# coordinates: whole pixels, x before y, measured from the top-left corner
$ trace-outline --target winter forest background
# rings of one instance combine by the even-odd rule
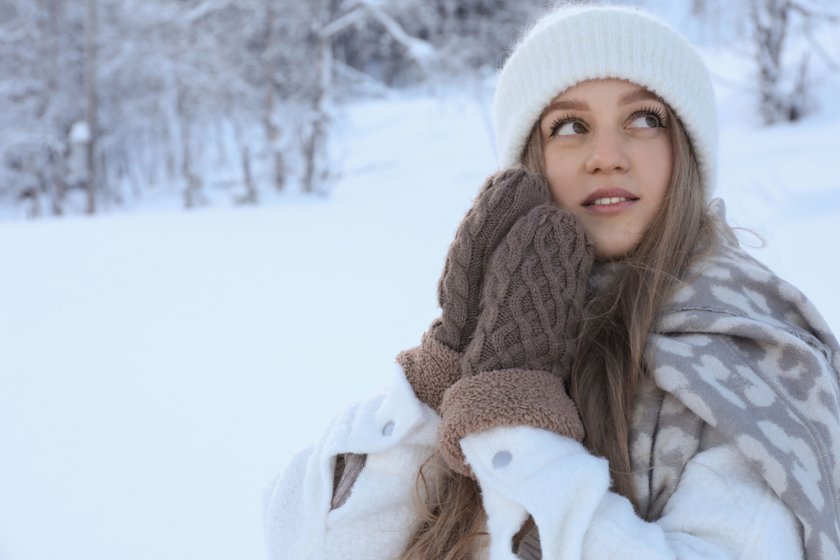
[[[497,167],[490,114],[497,67],[524,24],[547,7],[546,0],[0,0],[0,374],[0,560],[220,559],[264,557],[260,505],[262,487],[297,451],[322,433],[330,418],[350,400],[362,399],[387,382],[395,353],[414,344],[437,313],[436,283],[451,236],[483,179]],[[834,167],[840,149],[840,4],[831,0],[637,0],[688,36],[709,65],[716,90],[721,136],[718,194],[750,251],[810,296],[835,331],[840,333],[840,299],[836,297],[840,181]]]
[[[475,83],[494,71],[524,25],[549,4],[546,0],[327,0],[306,1],[228,0],[0,0],[0,214],[39,216],[137,207],[150,199],[176,194],[186,209],[219,201],[254,204],[282,192],[330,194],[340,176],[329,150],[338,149],[329,132],[349,104],[406,90],[423,90],[433,95],[447,88],[480,88]],[[749,75],[741,77],[741,87],[754,91],[755,108],[765,124],[803,118],[816,109],[811,98],[819,72],[839,65],[819,36],[838,28],[837,3],[821,0],[685,0],[646,3],[705,46],[735,49],[752,61]]]

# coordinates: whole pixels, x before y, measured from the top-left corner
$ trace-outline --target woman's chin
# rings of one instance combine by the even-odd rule
[[[607,261],[618,260],[626,257],[638,246],[638,242],[633,238],[629,236],[621,238],[609,238],[603,239],[590,236],[594,246],[594,251],[596,259]]]

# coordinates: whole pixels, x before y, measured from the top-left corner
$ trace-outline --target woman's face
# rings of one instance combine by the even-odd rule
[[[584,81],[553,99],[540,118],[539,125],[544,143],[543,151],[546,175],[555,201],[579,217],[598,257],[608,259],[624,256],[636,247],[661,206],[671,178],[673,159],[665,104],[649,91],[633,83],[616,79]]]

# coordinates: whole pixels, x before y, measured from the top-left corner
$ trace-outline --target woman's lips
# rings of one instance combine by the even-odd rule
[[[622,212],[626,209],[631,207],[640,199],[631,193],[621,188],[610,188],[608,189],[599,189],[590,194],[581,204],[588,213],[599,215],[610,215]]]

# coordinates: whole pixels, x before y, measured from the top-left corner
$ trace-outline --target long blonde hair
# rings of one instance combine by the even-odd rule
[[[586,433],[584,444],[594,454],[608,459],[615,491],[625,496],[637,505],[632,484],[629,444],[631,414],[636,394],[647,373],[644,352],[648,337],[658,317],[659,311],[701,246],[708,246],[714,223],[706,207],[698,163],[683,125],[669,107],[668,125],[673,155],[673,169],[669,188],[659,211],[637,247],[621,261],[621,272],[588,299],[579,337],[578,347],[570,375],[570,395],[577,405]],[[417,494],[421,497],[421,522],[400,560],[469,560],[482,538],[485,518],[476,481],[449,470],[435,456],[419,470]],[[542,135],[537,122],[532,131],[522,156],[522,162],[526,169],[545,177]],[[516,537],[521,537],[534,521],[530,519]]]

